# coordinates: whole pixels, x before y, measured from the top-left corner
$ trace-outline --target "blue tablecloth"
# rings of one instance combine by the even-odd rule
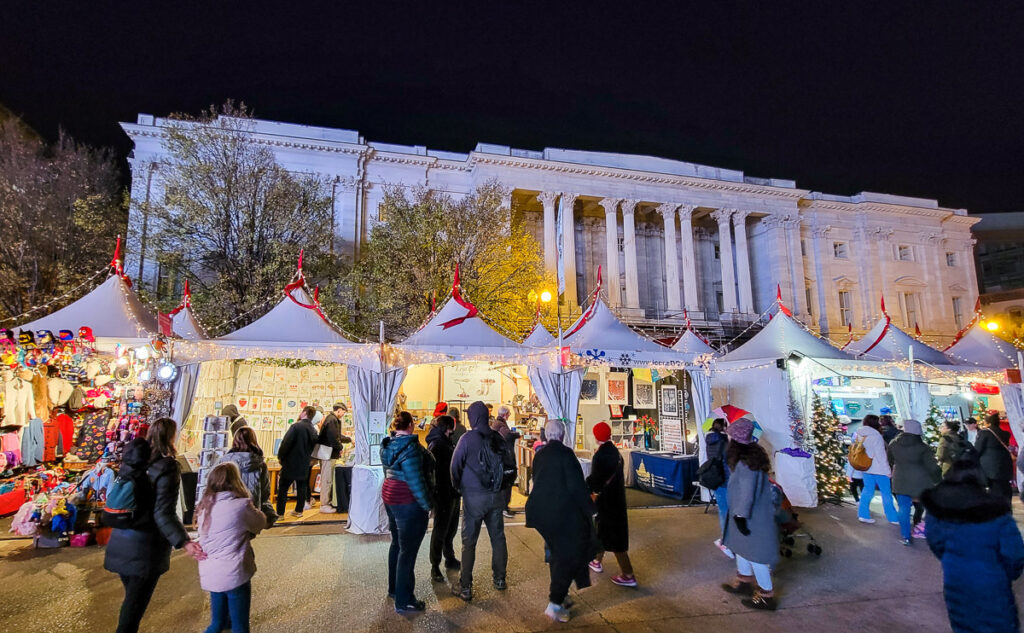
[[[635,488],[662,496],[678,499],[689,499],[693,493],[693,484],[698,466],[698,457],[692,456],[658,455],[634,450],[630,455]]]

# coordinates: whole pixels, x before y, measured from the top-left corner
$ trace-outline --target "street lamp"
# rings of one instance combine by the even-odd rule
[[[552,299],[552,295],[550,291],[546,290],[541,292],[540,297],[541,302],[546,303],[550,302]]]
[[[998,331],[1000,327],[998,322],[993,320],[989,320],[985,326],[988,331],[993,332]]]

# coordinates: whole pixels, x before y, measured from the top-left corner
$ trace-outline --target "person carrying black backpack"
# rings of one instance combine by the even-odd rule
[[[131,481],[132,494],[121,496],[126,499],[133,497],[133,505],[120,508],[124,512],[112,522],[123,527],[115,527],[105,551],[104,568],[119,575],[125,590],[125,597],[120,610],[117,633],[136,633],[160,576],[169,569],[171,548],[184,548],[195,560],[204,560],[206,556],[198,542],[191,541],[176,511],[180,487],[180,468],[175,458],[174,440],[177,432],[177,424],[169,418],[160,418],[150,428],[146,440],[135,439],[126,447],[118,477],[122,482],[119,487],[126,489],[125,482]]]
[[[492,577],[495,589],[506,590],[507,547],[502,512],[505,504],[503,491],[505,444],[501,436],[490,428],[488,411],[484,402],[476,401],[469,406],[468,413],[471,430],[465,433],[457,445],[451,461],[452,488],[462,494],[463,502],[461,575],[459,583],[452,588],[453,593],[465,601],[472,600],[472,575],[475,559],[475,551],[482,523],[486,524],[492,548]]]
[[[961,435],[959,422],[955,420],[947,420],[944,424],[943,432],[940,438],[936,456],[943,476],[950,470],[951,466],[967,452],[973,450],[973,446]]]

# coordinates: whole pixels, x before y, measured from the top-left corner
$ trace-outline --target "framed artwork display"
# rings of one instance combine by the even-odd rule
[[[595,375],[590,375],[583,378],[581,385],[580,400],[580,404],[600,404],[599,376]]]
[[[605,403],[611,405],[628,405],[627,374],[623,372],[609,372],[605,378]]]
[[[679,415],[679,406],[677,389],[675,385],[662,385],[660,391],[661,398],[660,409],[661,416],[676,417]]]
[[[655,409],[656,407],[654,386],[652,382],[638,381],[634,379],[633,388],[633,405],[635,409]]]

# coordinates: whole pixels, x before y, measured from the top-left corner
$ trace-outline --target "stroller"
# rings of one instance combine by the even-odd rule
[[[790,502],[782,491],[782,487],[772,482],[781,495],[781,502],[775,516],[775,520],[779,528],[780,554],[784,557],[791,557],[797,538],[807,538],[809,542],[806,547],[808,553],[817,556],[822,555],[822,549],[818,544],[814,536],[805,530]]]

